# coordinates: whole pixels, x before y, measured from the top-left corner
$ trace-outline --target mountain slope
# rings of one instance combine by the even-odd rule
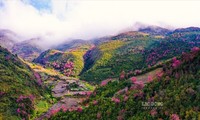
[[[29,119],[31,118],[34,112],[35,107],[35,103],[39,100],[41,96],[45,96],[44,94],[46,93],[44,87],[42,90],[41,87],[42,82],[36,79],[39,79],[38,76],[34,76],[33,71],[17,57],[9,52],[5,49],[1,47],[0,48],[0,105],[0,118],[5,119],[23,119],[21,118]]]
[[[116,119],[120,120],[147,119],[169,119],[173,120],[186,119],[199,119],[200,110],[199,106],[200,94],[200,55],[200,48],[193,48],[190,54],[185,53],[179,58],[175,58],[162,65],[163,72],[159,72],[155,77],[148,76],[148,81],[146,84],[144,80],[136,80],[139,78],[136,76],[129,79],[120,81],[114,80],[111,82],[103,83],[101,87],[97,88],[90,98],[86,100],[81,111],[79,110],[68,110],[65,112],[60,112],[50,119],[54,120],[67,119],[73,120],[78,119],[84,120],[85,119]]]
[[[62,44],[56,47],[55,49],[65,52],[66,51],[70,51],[70,50],[79,48],[83,49],[84,45],[87,49],[87,46],[91,46],[92,44],[92,42],[90,41],[83,40],[79,39],[75,39],[75,40],[70,41]]]
[[[87,52],[85,56],[84,55],[85,61],[85,66],[83,71],[80,78],[93,82],[98,82],[110,77],[115,77],[119,76],[121,72],[134,72],[135,70],[146,69],[147,67],[151,67],[167,60],[175,56],[179,55],[183,52],[188,52],[191,48],[200,46],[200,33],[196,29],[194,30],[189,28],[185,28],[187,32],[177,32],[177,30],[171,33],[169,33],[162,37],[152,36],[148,34],[140,32],[129,32],[120,34],[116,36],[112,37],[110,41],[98,45],[93,49]],[[115,49],[112,49],[113,46],[115,46],[115,40],[121,41],[123,44],[119,47]],[[110,58],[108,59],[105,58],[104,54],[110,54]],[[108,48],[111,50],[104,51],[100,48]],[[180,45],[182,47],[176,47]],[[188,29],[190,30],[188,33]]]
[[[77,77],[81,72],[84,66],[84,64],[83,55],[84,55],[86,51],[90,49],[91,45],[85,45],[81,46],[78,46],[69,50],[64,52],[57,50],[48,50],[40,54],[40,56],[34,60],[35,63],[39,63],[45,66],[46,67],[50,67],[55,69],[59,71],[69,77]]]
[[[164,35],[162,36],[166,35],[172,31],[170,30],[168,30],[168,29],[156,26],[148,26],[146,27],[140,28],[138,31],[146,33],[153,35]]]
[[[81,75],[81,78],[88,81],[93,82],[99,82],[107,78],[112,77],[118,77],[122,71],[128,72],[133,70],[140,69],[141,69],[148,66],[147,65],[144,61],[143,51],[156,41],[162,40],[159,37],[159,39],[154,37],[148,36],[149,35],[144,33],[138,32],[128,32],[126,33],[120,34],[111,38],[111,41],[106,42],[99,45],[94,48],[86,53],[84,57],[85,59],[85,67],[84,71]]]
[[[29,61],[32,61],[33,59],[38,57],[40,53],[43,53],[41,52],[45,50],[40,46],[36,43],[40,41],[40,39],[38,38],[34,38],[32,39],[21,42],[15,44],[12,48],[12,53],[15,54],[16,54],[22,58]]]

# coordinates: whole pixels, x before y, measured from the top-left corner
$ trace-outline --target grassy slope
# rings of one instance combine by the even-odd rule
[[[120,73],[124,70],[126,72],[137,69],[139,69],[143,68],[147,66],[144,62],[144,57],[142,53],[142,51],[146,48],[154,41],[160,40],[155,38],[144,36],[138,38],[134,38],[124,37],[119,40],[115,40],[104,43],[98,46],[94,50],[90,52],[90,56],[86,60],[86,67],[90,65],[91,66],[87,68],[90,70],[88,70],[82,74],[81,73],[81,78],[86,80],[89,81],[98,82],[109,77],[118,77]]]
[[[82,70],[84,66],[84,61],[82,56],[84,55],[86,50],[85,51],[86,47],[85,46],[81,46],[84,47],[80,49],[76,49],[69,51],[62,52],[57,50],[50,50],[46,51],[39,56],[38,58],[34,60],[34,62],[42,64],[48,67],[51,67],[47,65],[50,63],[51,65],[54,61],[55,62],[60,64],[61,63],[65,64],[67,61],[70,61],[74,63],[74,72],[73,76],[76,77],[79,75]]]
[[[13,55],[5,49],[1,47],[0,48],[0,93],[1,91],[0,98],[0,118],[5,119],[17,119],[21,118],[17,115],[16,111],[18,106],[16,102],[17,98],[19,98],[20,95],[27,96],[31,95],[35,96],[36,100],[35,98],[34,104],[39,100],[41,95],[44,96],[45,92],[41,88],[36,82],[36,80],[33,74],[31,69],[26,66],[28,65],[25,64],[17,57]]]
[[[200,46],[200,32],[185,32],[171,33],[165,37],[149,36],[148,35],[139,33],[135,35],[131,35],[134,34],[130,32],[126,34],[121,34],[117,36],[111,38],[114,40],[101,44],[91,51],[88,52],[89,56],[85,58],[86,62],[84,71],[81,75],[81,78],[91,82],[98,82],[110,77],[118,77],[122,71],[129,72],[133,71],[137,69],[146,69],[148,65],[153,66],[160,62],[163,62],[173,57],[174,56],[181,55],[182,52],[188,52],[192,47],[196,46]],[[121,41],[120,46],[115,47],[115,40],[118,39]],[[104,51],[103,47],[107,49],[107,51]],[[109,53],[109,59],[106,58]]]
[[[50,119],[57,120],[66,119],[73,120],[80,119],[78,120],[93,119],[103,119],[112,120],[116,119],[123,120],[123,119],[128,120],[150,120],[164,119],[168,120],[173,118],[173,116],[180,119],[200,119],[200,110],[199,106],[200,96],[200,51],[196,52],[193,52],[189,54],[185,54],[179,58],[181,64],[176,68],[172,66],[173,61],[169,61],[163,65],[164,74],[160,77],[158,77],[152,82],[146,84],[142,90],[130,89],[131,84],[130,80],[119,81],[112,82],[105,86],[96,89],[96,95],[92,95],[83,105],[87,105],[89,102],[89,107],[84,108],[82,112],[75,112],[77,111],[69,112],[60,112],[55,116]],[[120,99],[120,103],[114,103],[111,99],[117,91],[126,87],[127,86],[129,88],[128,91],[120,95],[116,95],[114,96]],[[164,105],[161,107],[146,107],[142,106],[142,102],[146,102],[148,101],[160,102]],[[127,101],[124,101],[124,96],[128,97]],[[93,102],[95,100],[98,102],[96,106]],[[142,93],[139,97],[137,93]]]

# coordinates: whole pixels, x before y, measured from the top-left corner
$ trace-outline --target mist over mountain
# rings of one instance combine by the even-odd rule
[[[200,120],[200,29],[200,18],[197,14],[200,9],[200,1],[190,0],[184,0],[170,1],[162,0],[158,1],[118,0],[108,1],[92,0],[0,0],[0,120],[99,120]]]
[[[41,37],[42,42],[40,43],[44,46],[48,48],[56,44],[62,43],[67,40],[76,39],[85,39],[85,40],[102,37],[104,36],[113,35],[127,31],[133,30],[134,31],[140,29],[140,25],[136,25],[136,23],[144,23],[141,26],[149,25],[153,25],[163,27],[168,29],[175,28],[187,27],[192,26],[199,26],[200,17],[195,15],[196,11],[199,11],[199,1],[158,1],[89,1],[85,0],[81,1],[77,0],[73,1],[59,0],[61,1],[51,0],[50,1],[46,0],[41,1],[25,0],[5,1],[1,0],[0,13],[0,29],[8,29],[26,38],[22,39],[25,40],[37,37]]]
[[[11,50],[11,49],[14,45],[15,43],[19,42],[20,39],[17,35],[17,34],[12,31],[4,29],[1,29],[0,32],[0,42],[1,46],[6,48],[10,50]]]

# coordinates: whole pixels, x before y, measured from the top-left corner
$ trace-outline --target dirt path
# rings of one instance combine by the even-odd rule
[[[47,112],[43,114],[38,118],[35,120],[41,120],[50,118],[53,112],[51,111],[58,110],[63,107],[65,108],[69,108],[68,109],[73,107],[74,108],[78,107],[79,101],[80,103],[82,99],[78,98],[73,98],[67,97],[61,100],[57,103],[55,104],[50,108],[49,109]]]
[[[148,76],[151,76],[152,78],[156,78],[158,73],[161,73],[162,72],[162,68],[158,68],[152,71],[141,75],[135,76],[136,77],[138,81],[143,81],[145,84],[148,80]]]
[[[79,107],[79,103],[85,99],[87,95],[82,93],[87,93],[92,91],[84,90],[78,90],[81,88],[85,88],[86,90],[86,86],[79,80],[71,79],[69,80],[60,80],[56,83],[54,88],[52,90],[52,95],[57,98],[61,98],[61,100],[54,104],[48,111],[44,113],[38,118],[35,120],[41,120],[50,118],[54,113],[56,110],[58,111],[62,108],[68,109],[75,108],[75,109]],[[72,91],[72,90],[70,89],[74,87],[70,86],[71,84],[75,85],[77,89]]]

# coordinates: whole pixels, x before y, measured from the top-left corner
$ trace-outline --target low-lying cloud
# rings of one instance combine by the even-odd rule
[[[137,29],[134,25],[138,22],[151,25],[156,25],[164,27],[175,27],[173,28],[181,27],[196,26],[200,26],[200,17],[197,12],[200,11],[200,1],[185,0],[183,1],[180,0],[176,1],[158,1],[132,0],[134,1],[124,0],[103,1],[98,0],[94,1],[90,0],[86,1],[86,0],[79,1],[75,0],[39,0],[34,3],[32,0],[8,0],[6,1],[0,0],[0,29],[9,29],[23,36],[27,39],[35,37],[41,37],[45,39],[44,45],[51,46],[72,38],[77,39],[89,39],[108,35],[112,35],[126,29],[130,29],[134,30]],[[40,1],[40,4],[36,3]]]

